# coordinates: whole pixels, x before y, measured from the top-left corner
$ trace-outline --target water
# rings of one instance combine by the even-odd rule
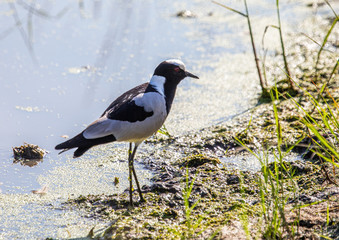
[[[256,153],[260,160],[255,156],[254,155],[250,155],[242,156],[241,154],[231,157],[223,157],[220,159],[223,166],[229,169],[235,169],[244,170],[255,172],[260,171],[262,167],[262,163],[259,161],[270,163],[271,163],[277,160],[273,155],[263,155],[263,153],[259,152],[260,153]],[[284,156],[284,161],[288,162],[291,161],[302,160],[302,156],[295,154],[291,154],[285,157]]]
[[[186,64],[186,68],[201,79],[185,79],[179,87],[174,104],[166,126],[172,135],[180,134],[216,123],[244,111],[255,104],[254,100],[259,89],[249,42],[245,19],[207,1],[118,1],[51,1],[0,1],[0,109],[1,115],[0,134],[0,180],[2,193],[0,197],[0,239],[17,238],[35,239],[41,237],[73,237],[86,235],[94,224],[99,224],[96,220],[83,218],[79,210],[67,210],[60,208],[61,203],[70,198],[88,194],[108,194],[125,191],[127,184],[126,144],[113,144],[98,148],[80,159],[71,159],[72,152],[57,156],[54,146],[64,140],[61,135],[73,136],[98,117],[115,98],[125,91],[148,80],[159,62],[169,58],[181,58]],[[24,142],[36,144],[49,151],[43,161],[32,167],[14,164],[11,147],[22,145]],[[260,40],[263,27],[275,17],[272,3],[252,1],[249,6],[257,23],[253,30],[261,29],[255,38]],[[282,5],[282,18],[292,19],[286,30],[310,12],[301,1]],[[152,174],[137,163],[137,171],[143,184],[148,184]],[[187,8],[197,14],[197,18],[189,19],[176,18],[175,13]],[[48,186],[48,193],[44,196],[35,195],[30,192]],[[242,9],[238,1],[230,1],[230,5]],[[113,187],[114,177],[119,177],[120,185]],[[268,46],[274,47],[273,41],[268,41]]]
[[[225,74],[212,71],[217,67],[211,62],[221,50],[229,51],[223,46],[211,44],[224,29],[219,27],[210,29],[209,17],[203,11],[200,16],[205,19],[201,27],[197,19],[179,19],[174,17],[177,9],[182,9],[177,2],[170,8],[165,7],[162,2],[146,1],[142,3],[131,1],[113,1],[106,3],[101,1],[81,2],[46,1],[32,5],[38,10],[31,14],[22,1],[12,3],[2,3],[0,20],[3,31],[0,50],[1,86],[0,90],[2,119],[0,145],[1,163],[0,178],[3,193],[25,193],[40,186],[36,180],[38,174],[43,174],[54,167],[53,161],[64,163],[68,156],[57,156],[53,149],[55,145],[63,141],[62,135],[73,136],[98,117],[109,104],[113,100],[125,91],[148,80],[157,64],[167,58],[182,58],[190,71],[200,76],[200,80],[187,79],[181,84],[173,110],[166,124],[170,132],[178,134],[207,125],[220,117],[244,110],[249,104],[248,92],[241,92],[244,82],[235,82],[237,90],[232,89],[229,84],[216,91],[220,84],[219,78],[223,77],[225,82],[232,80],[230,76],[219,76]],[[44,161],[33,168],[12,164],[12,156],[11,147],[20,145],[26,142],[36,144],[49,151]],[[256,89],[256,82],[248,84]],[[237,58],[236,64],[244,60]],[[239,49],[244,51],[244,46],[240,45]]]

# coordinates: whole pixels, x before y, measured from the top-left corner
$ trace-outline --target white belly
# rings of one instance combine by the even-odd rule
[[[119,126],[119,131],[114,131],[116,132],[112,134],[116,137],[117,141],[140,142],[154,134],[163,124],[166,118],[167,117],[163,114],[159,114],[155,115],[155,114],[147,118],[143,121],[139,121],[131,123],[129,122],[117,121],[115,126]]]

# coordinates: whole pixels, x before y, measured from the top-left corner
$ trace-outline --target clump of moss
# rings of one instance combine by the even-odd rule
[[[177,211],[171,208],[166,208],[162,215],[162,218],[176,219],[178,216],[179,215]]]
[[[219,159],[217,158],[207,156],[203,154],[194,154],[183,159],[180,165],[182,166],[193,167],[198,167],[203,165],[207,163],[211,164],[216,165],[221,163]]]
[[[253,137],[251,133],[246,129],[246,130],[236,133],[236,136],[235,137],[243,143],[245,144],[249,144],[253,143],[254,138]]]
[[[13,150],[14,157],[16,160],[27,159],[43,159],[44,154],[45,156],[46,151],[40,148],[39,146],[31,144],[24,143],[24,145],[17,147],[12,148]]]

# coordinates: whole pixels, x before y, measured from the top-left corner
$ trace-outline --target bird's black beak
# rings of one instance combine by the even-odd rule
[[[199,79],[199,77],[195,75],[194,75],[191,73],[187,71],[184,73],[186,73],[186,77],[189,77]]]

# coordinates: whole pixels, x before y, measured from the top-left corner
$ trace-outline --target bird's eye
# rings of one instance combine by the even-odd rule
[[[174,71],[178,73],[179,71],[180,73],[180,68],[179,67],[175,67],[174,70]]]

